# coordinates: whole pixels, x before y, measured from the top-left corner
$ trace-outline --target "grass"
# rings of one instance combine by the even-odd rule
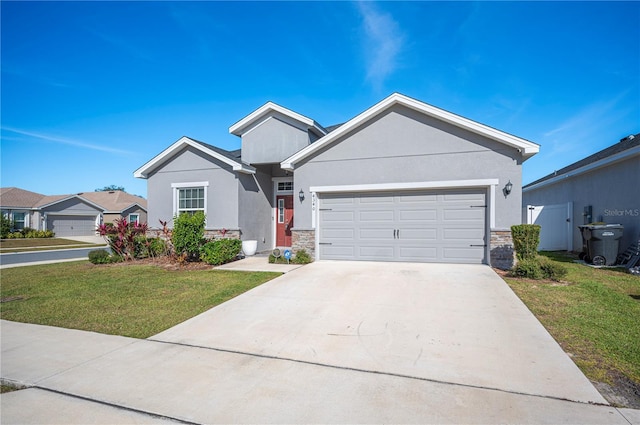
[[[504,279],[564,349],[588,378],[597,381],[611,384],[616,372],[619,372],[635,382],[640,384],[640,278],[627,273],[621,269],[594,268],[572,262],[573,258],[565,254],[553,253],[543,253],[554,261],[562,262],[568,269],[568,274],[561,283],[509,278]]]
[[[279,273],[211,270],[193,270],[172,271],[151,265],[128,265],[96,266],[84,261],[5,269],[0,271],[2,284],[0,288],[0,294],[3,301],[0,305],[0,318],[13,321],[39,324],[139,338],[147,338],[186,320],[280,275]]]
[[[66,248],[100,246],[104,246],[85,242],[60,238],[26,238],[24,239],[4,239],[0,240],[0,252],[4,253],[15,252],[37,251],[46,250],[57,249],[63,246]]]

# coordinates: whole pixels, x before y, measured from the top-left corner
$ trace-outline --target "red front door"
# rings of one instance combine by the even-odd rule
[[[291,247],[292,242],[291,239],[291,230],[293,227],[293,195],[279,195],[276,199],[276,246],[281,247]]]

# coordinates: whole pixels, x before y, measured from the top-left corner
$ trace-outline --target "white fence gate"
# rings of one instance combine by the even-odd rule
[[[572,202],[564,204],[537,206],[527,205],[526,212],[526,224],[536,224],[541,226],[539,250],[552,251],[558,251],[562,250],[569,251],[573,250],[572,228],[573,222],[572,215],[573,213]]]

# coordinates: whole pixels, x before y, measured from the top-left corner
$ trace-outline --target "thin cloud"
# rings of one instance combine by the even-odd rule
[[[27,136],[50,142],[58,143],[97,151],[123,155],[130,155],[132,152],[124,150],[88,143],[56,136],[43,134],[11,127],[1,126],[2,131],[7,131],[25,136]]]
[[[358,10],[363,19],[363,28],[365,36],[365,44],[364,42],[367,72],[366,79],[377,89],[381,88],[386,78],[390,76],[398,68],[398,57],[404,45],[404,37],[397,22],[393,18],[390,14],[383,13],[375,9],[372,3],[359,1],[357,4]]]

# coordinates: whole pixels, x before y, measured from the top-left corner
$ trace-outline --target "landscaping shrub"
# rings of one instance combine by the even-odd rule
[[[511,230],[514,246],[518,260],[531,259],[536,257],[539,243],[540,227],[539,225],[525,224],[511,226]]]
[[[240,252],[243,243],[237,239],[230,239],[224,238],[222,239],[213,240],[204,244],[201,249],[200,258],[209,264],[214,265],[219,265],[227,263],[234,260]]]
[[[543,279],[548,279],[558,281],[567,275],[568,269],[563,265],[541,256],[536,256],[536,257],[520,260],[511,271],[513,275],[518,277],[538,280]]]
[[[515,276],[523,278],[535,279],[537,280],[543,278],[543,273],[540,265],[540,261],[536,258],[531,258],[527,259],[522,259],[516,264],[512,270],[512,272]]]
[[[88,255],[89,261],[93,264],[108,264],[113,262],[112,257],[106,250],[91,250]]]
[[[544,278],[556,281],[558,281],[565,277],[568,273],[567,267],[557,262],[551,260],[545,257],[539,257],[540,265]]]
[[[172,233],[172,241],[175,251],[178,256],[185,254],[190,262],[198,260],[200,249],[204,242],[204,236],[205,216],[203,212],[199,211],[193,214],[184,213],[174,217],[174,225]]]
[[[148,227],[146,223],[139,224],[138,222],[132,223],[128,223],[126,218],[116,219],[113,224],[109,223],[100,225],[97,231],[99,235],[105,237],[110,246],[112,252],[119,256],[124,260],[130,260],[136,258],[136,254],[140,254],[140,237],[145,237]]]
[[[9,237],[9,236],[12,226],[11,220],[7,217],[4,214],[0,213],[0,238],[4,239]]]
[[[302,250],[297,251],[293,260],[294,263],[299,264],[307,264],[311,262],[312,262],[312,260],[309,254],[304,249],[300,249]]]

